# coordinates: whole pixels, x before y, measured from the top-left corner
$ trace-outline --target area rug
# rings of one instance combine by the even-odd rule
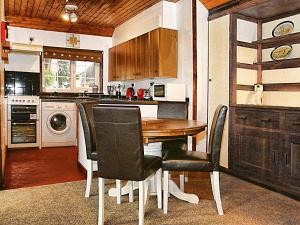
[[[146,208],[145,219],[145,225],[204,225],[208,224],[227,225],[296,225],[300,223],[300,202],[241,180],[226,174],[221,174],[221,189],[224,212],[224,216],[217,215],[214,203],[211,199],[211,197],[200,200],[199,204],[190,204],[177,199],[171,196],[169,199],[169,211],[167,215],[163,214],[162,210],[157,209],[156,197],[151,196]],[[97,225],[98,196],[96,179],[94,181],[91,198],[84,198],[85,182],[81,181],[50,185],[43,186],[2,191],[0,193],[0,224],[3,225],[69,225]],[[105,224],[133,225],[138,223],[138,196],[135,192],[135,199],[134,203],[129,203],[127,196],[122,197],[122,205],[117,205],[115,198],[109,197],[106,193],[105,204]],[[108,181],[106,185],[106,190],[113,185]],[[211,195],[210,190],[207,190],[208,195]]]

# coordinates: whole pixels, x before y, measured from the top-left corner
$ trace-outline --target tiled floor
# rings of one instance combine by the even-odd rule
[[[7,155],[6,167],[5,174],[4,189],[11,189],[15,188],[35,186],[58,183],[81,180],[85,179],[85,175],[82,171],[78,169],[77,164],[78,151],[76,147],[61,147],[59,148],[48,148],[38,149],[34,148],[26,149],[12,149],[8,150]]]

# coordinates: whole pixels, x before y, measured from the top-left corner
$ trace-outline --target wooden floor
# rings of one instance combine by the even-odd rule
[[[75,181],[85,179],[85,175],[77,166],[78,151],[76,147],[61,147],[59,148],[48,148],[38,149],[34,148],[26,149],[9,149],[7,153],[6,169],[5,172],[4,189],[10,189],[43,185],[66,182]]]

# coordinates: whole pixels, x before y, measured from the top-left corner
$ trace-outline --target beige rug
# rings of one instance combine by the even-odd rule
[[[194,225],[198,224],[237,225],[300,225],[300,202],[296,201],[284,196],[243,181],[222,173],[221,180],[221,189],[224,212],[225,216],[218,216],[216,212],[214,202],[209,198],[200,200],[198,205],[190,204],[171,197],[169,200],[169,212],[166,216],[157,207],[156,198],[151,196],[146,209],[145,220],[145,224],[152,225],[158,224],[171,225]],[[85,181],[74,182],[29,188],[16,189],[0,192],[0,225],[31,225],[35,224],[56,225],[63,225],[67,224],[78,225],[90,225],[97,224],[97,211],[98,207],[97,184],[94,182],[91,198],[84,198]],[[116,205],[116,198],[111,198],[106,195],[106,203],[105,210],[106,224],[118,224],[127,225],[137,224],[138,220],[138,204],[137,193],[135,193],[135,203],[128,203],[128,197],[123,197],[121,205]],[[210,190],[206,191],[210,194]]]

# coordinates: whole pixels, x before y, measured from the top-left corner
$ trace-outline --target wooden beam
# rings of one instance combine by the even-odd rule
[[[230,22],[229,31],[230,35],[229,39],[230,43],[229,54],[229,87],[230,93],[229,102],[230,106],[235,105],[236,103],[236,96],[237,84],[236,86],[237,80],[237,18],[235,14],[231,14],[230,17]]]
[[[257,49],[257,43],[251,42],[250,44],[249,42],[237,41],[237,46],[244,47],[248,48]]]
[[[258,43],[257,48],[257,64],[258,62],[257,71],[257,83],[262,83],[262,65],[260,64],[262,61],[262,43],[261,45],[262,37],[262,23],[260,20],[257,24],[257,39]]]
[[[84,34],[102,36],[111,37],[113,33],[114,29],[113,27],[105,27],[89,26],[82,24],[72,24],[68,22],[60,21],[53,21],[45,19],[35,18],[26,17],[12,16],[6,16],[6,20],[9,24],[10,26],[19,27],[30,28],[34,29],[45,30],[63,32],[73,33]]]
[[[238,13],[242,10],[264,3],[270,1],[268,0],[236,0],[226,6],[218,8],[209,12],[209,18],[207,19],[211,20],[224,16],[228,14],[234,13]]]
[[[237,85],[237,90],[252,91],[254,91],[254,85]]]
[[[269,84],[263,84],[264,88],[264,91],[282,91],[295,92],[299,92],[300,90],[300,83],[271,83]]]
[[[192,23],[193,43],[193,120],[197,120],[197,74],[198,76],[197,71],[197,0],[192,0]],[[192,150],[195,151],[196,149],[196,138],[193,138],[192,145]]]
[[[258,65],[257,64],[253,64],[241,63],[236,63],[236,67],[239,68],[251,70],[258,70]]]
[[[278,69],[295,68],[299,68],[300,62],[300,58],[291,58],[293,59],[288,59],[273,61],[262,62],[261,64],[262,66],[262,70],[271,70]]]

